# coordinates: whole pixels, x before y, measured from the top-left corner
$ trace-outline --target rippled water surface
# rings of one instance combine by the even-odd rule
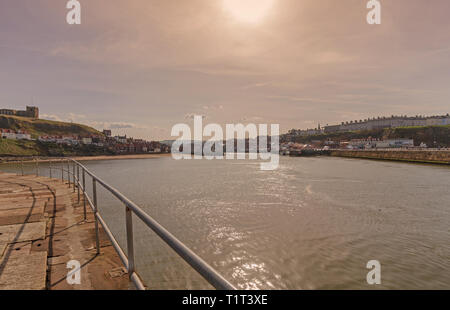
[[[175,161],[168,157],[156,159],[84,162],[88,168],[129,197],[238,287],[245,289],[368,289],[366,264],[370,260],[380,260],[382,267],[382,285],[378,288],[405,289],[450,289],[450,169],[445,166],[437,166],[323,157],[317,158],[281,158],[280,168],[275,171],[260,171],[258,161]],[[150,288],[165,289],[210,288],[206,282],[192,270],[154,234],[135,218],[135,227],[137,268]],[[106,192],[100,191],[100,211],[125,249],[124,208]]]

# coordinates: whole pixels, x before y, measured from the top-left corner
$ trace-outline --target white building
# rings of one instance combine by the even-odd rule
[[[388,139],[390,140],[377,141],[376,146],[376,148],[401,148],[414,147],[414,140],[412,139]]]
[[[1,137],[7,139],[16,139],[16,134],[12,132],[6,131],[8,132],[2,131],[1,133]]]
[[[378,141],[379,140],[373,139],[352,139],[348,144],[348,148],[353,149],[366,149],[375,148]]]
[[[31,140],[31,135],[26,132],[22,131],[19,130],[18,132],[12,131],[14,130],[2,129],[4,130],[0,130],[1,134],[1,138],[7,139],[20,140]]]
[[[114,139],[118,142],[123,144],[127,143],[127,139],[128,140],[126,135],[124,136],[115,136]]]
[[[82,138],[82,144],[88,145],[92,144],[92,138],[88,137],[84,137],[86,138]]]
[[[19,140],[31,140],[31,135],[27,133],[22,132],[20,133],[16,133],[16,139]]]
[[[450,116],[446,116],[448,117],[435,117],[427,119],[426,124],[427,122],[427,126],[443,126],[450,125]]]
[[[388,142],[390,147],[395,147],[393,148],[400,147],[414,147],[414,140],[412,139],[390,139],[386,141]]]

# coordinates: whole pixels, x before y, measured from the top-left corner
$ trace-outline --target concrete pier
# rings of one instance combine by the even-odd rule
[[[18,176],[14,174],[0,173],[0,290],[13,289],[23,290],[66,289],[127,289],[132,288],[127,273],[114,249],[101,229],[100,236],[101,253],[97,254],[95,238],[94,217],[88,205],[86,220],[84,216],[84,206],[82,196],[79,203],[76,192],[67,183],[60,180],[34,176]],[[81,284],[69,284],[66,280],[68,272],[67,263],[72,260],[80,261],[81,268]]]

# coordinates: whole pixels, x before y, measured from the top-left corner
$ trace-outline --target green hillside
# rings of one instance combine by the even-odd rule
[[[38,141],[15,140],[9,139],[0,139],[0,163],[8,158],[37,156],[46,157],[62,157],[85,156],[108,155],[112,155],[113,153],[106,149],[90,145],[73,146],[67,145],[63,145],[52,143],[42,143]]]
[[[13,116],[0,115],[0,128],[7,129],[11,129],[16,131],[20,129],[29,132],[32,136],[32,138],[36,138],[41,135],[77,135],[81,136],[102,135],[102,133],[91,127],[84,125],[73,123],[60,122],[54,121]]]
[[[91,127],[84,125],[73,123],[60,122],[40,119],[35,119],[13,116],[0,115],[0,128],[4,129],[19,130],[24,130],[30,133],[34,140],[43,135],[58,136],[78,136],[85,137],[95,135],[103,135],[102,133]],[[66,156],[89,155],[103,155],[108,151],[92,146],[82,146],[76,147],[63,145],[59,145],[52,143],[42,143],[36,140],[32,141],[3,139],[0,139],[0,157],[43,156]]]
[[[4,139],[0,139],[0,156],[35,156],[43,154],[46,154],[46,150],[38,143],[35,141],[16,140]]]

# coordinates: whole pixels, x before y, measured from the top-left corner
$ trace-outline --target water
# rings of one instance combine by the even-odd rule
[[[370,260],[379,260],[381,264],[382,289],[450,289],[450,169],[445,166],[423,165],[326,157],[314,158],[283,158],[277,171],[260,171],[258,161],[175,161],[168,157],[153,159],[84,162],[88,168],[130,198],[216,269],[233,284],[242,289],[368,289],[366,264]],[[137,269],[150,289],[203,289],[211,287],[135,217],[135,229]],[[124,208],[109,194],[101,190],[99,194],[100,210],[122,246],[126,250]],[[3,165],[2,170],[12,169]]]

